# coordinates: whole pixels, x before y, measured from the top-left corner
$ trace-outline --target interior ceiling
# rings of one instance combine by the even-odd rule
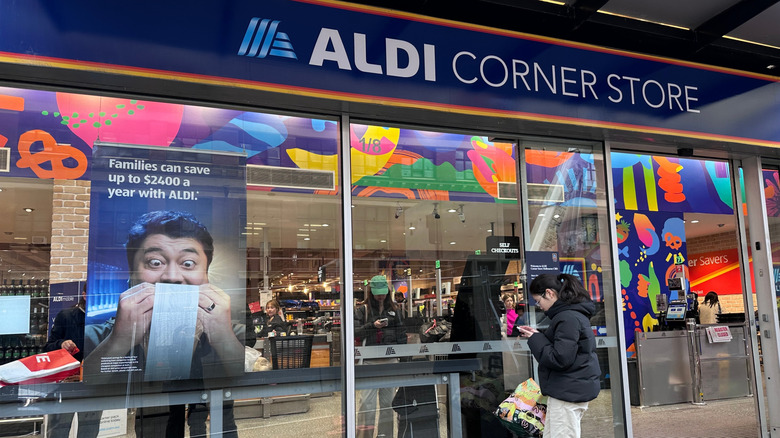
[[[468,0],[456,2],[441,0],[360,0],[351,2],[469,23],[647,54],[765,74],[780,77],[780,0],[717,0],[695,1],[663,0],[644,1],[632,0]]]

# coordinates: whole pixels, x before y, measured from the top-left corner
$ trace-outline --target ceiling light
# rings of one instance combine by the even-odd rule
[[[417,228],[415,227],[414,226],[410,224],[409,229],[410,230],[414,230]]]
[[[324,224],[323,222],[322,227],[329,227],[329,224],[325,223]]]
[[[774,64],[770,64],[769,66],[768,64],[766,68],[769,70],[774,70],[777,66]]]
[[[691,220],[691,223],[696,224],[694,223],[699,223],[699,220]]]
[[[386,239],[382,239],[381,238],[380,243],[386,243],[387,241]]]
[[[450,242],[450,245],[455,245],[456,243],[457,242],[454,241]]]
[[[451,213],[455,213],[457,210],[455,208],[451,208],[447,210],[449,211],[447,212]]]
[[[30,213],[34,211],[34,209],[32,208],[26,207],[28,208],[23,208],[24,211],[28,213]]]
[[[552,217],[556,219],[560,218],[560,215],[556,214]]]

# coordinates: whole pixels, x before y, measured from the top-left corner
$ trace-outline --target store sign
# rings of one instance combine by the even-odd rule
[[[97,9],[86,14],[58,2],[33,1],[4,3],[0,11],[0,48],[4,62],[80,69],[87,65],[95,69],[131,75],[224,84],[248,88],[363,101],[375,98],[397,106],[423,105],[448,111],[533,119],[686,135],[780,146],[780,135],[772,115],[780,113],[779,83],[772,78],[608,50],[495,29],[488,32],[476,26],[334,2],[267,0],[261,3],[236,0],[212,3],[194,9],[186,2],[165,2],[154,15],[143,8]]]
[[[490,254],[503,256],[509,259],[520,259],[520,238],[517,236],[488,236],[486,239],[487,252]]]
[[[541,251],[525,251],[525,257],[528,285],[538,276],[544,274],[549,274],[556,275],[560,274],[560,260],[557,252]]]

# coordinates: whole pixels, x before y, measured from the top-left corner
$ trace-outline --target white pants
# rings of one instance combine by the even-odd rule
[[[395,413],[392,408],[392,401],[396,392],[396,388],[380,388],[378,389],[369,389],[359,391],[360,395],[360,400],[357,418],[357,424],[359,428],[370,429],[375,430],[370,436],[378,436],[390,438],[394,436]],[[379,403],[379,410],[377,413],[377,399]]]
[[[392,438],[394,434],[395,412],[392,408],[392,402],[398,388],[391,387],[389,388],[368,389],[359,391],[357,414],[357,426],[359,430],[371,430],[365,436]],[[399,359],[368,359],[363,362],[365,364],[380,364],[397,363]],[[377,411],[377,400],[379,409]]]
[[[551,397],[548,397],[547,409],[545,425],[543,433],[543,438],[579,438],[581,433],[580,425],[582,416],[588,407],[588,402],[574,403],[568,402]]]

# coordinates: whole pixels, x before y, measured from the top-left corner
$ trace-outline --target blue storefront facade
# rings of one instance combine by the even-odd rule
[[[430,436],[499,436],[509,433],[493,413],[516,385],[538,372],[525,340],[513,336],[503,302],[511,296],[521,322],[545,324],[525,289],[533,276],[547,269],[580,277],[599,311],[591,321],[597,341],[602,393],[583,420],[583,436],[631,436],[631,361],[637,359],[636,333],[652,332],[660,317],[656,296],[671,296],[666,280],[690,260],[728,250],[733,263],[725,270],[688,272],[692,290],[703,299],[705,282],[735,274],[727,312],[744,314],[746,371],[761,434],[773,429],[780,406],[770,375],[779,369],[774,333],[778,331],[772,261],[778,147],[780,143],[780,85],[776,78],[334,1],[236,1],[79,8],[37,1],[0,5],[0,141],[5,161],[0,183],[14,210],[1,246],[12,263],[2,278],[9,304],[30,305],[30,325],[3,331],[3,348],[24,348],[34,360],[49,334],[32,323],[46,306],[41,284],[86,283],[84,368],[67,382],[24,375],[0,390],[2,419],[38,419],[49,427],[60,414],[103,411],[104,436],[173,436],[200,433],[209,413],[209,433],[234,430],[238,437],[272,432],[277,423],[250,422],[274,416],[273,405],[292,416],[293,429],[337,436],[373,436],[390,422],[399,435],[414,424]],[[186,211],[214,237],[201,279],[172,291],[152,286],[158,305],[136,324],[128,351],[96,358],[124,319],[123,307],[141,282],[128,237],[144,213]],[[375,276],[385,276],[400,320],[397,340],[364,338],[364,311]],[[301,341],[307,360],[289,368],[278,364],[286,337]],[[689,228],[701,220],[731,231],[722,247],[707,247],[708,232]],[[212,362],[175,364],[164,353],[194,338],[195,346],[179,354],[209,357]],[[281,307],[286,333],[269,336],[269,307]],[[418,399],[434,409],[417,421],[406,408]],[[16,211],[25,208],[52,215],[34,220]],[[86,187],[87,192],[68,199],[69,187]],[[428,336],[438,323],[447,337]],[[23,255],[33,250],[47,253],[45,259]],[[50,209],[22,205],[31,198]],[[228,308],[215,323],[216,306]]]

